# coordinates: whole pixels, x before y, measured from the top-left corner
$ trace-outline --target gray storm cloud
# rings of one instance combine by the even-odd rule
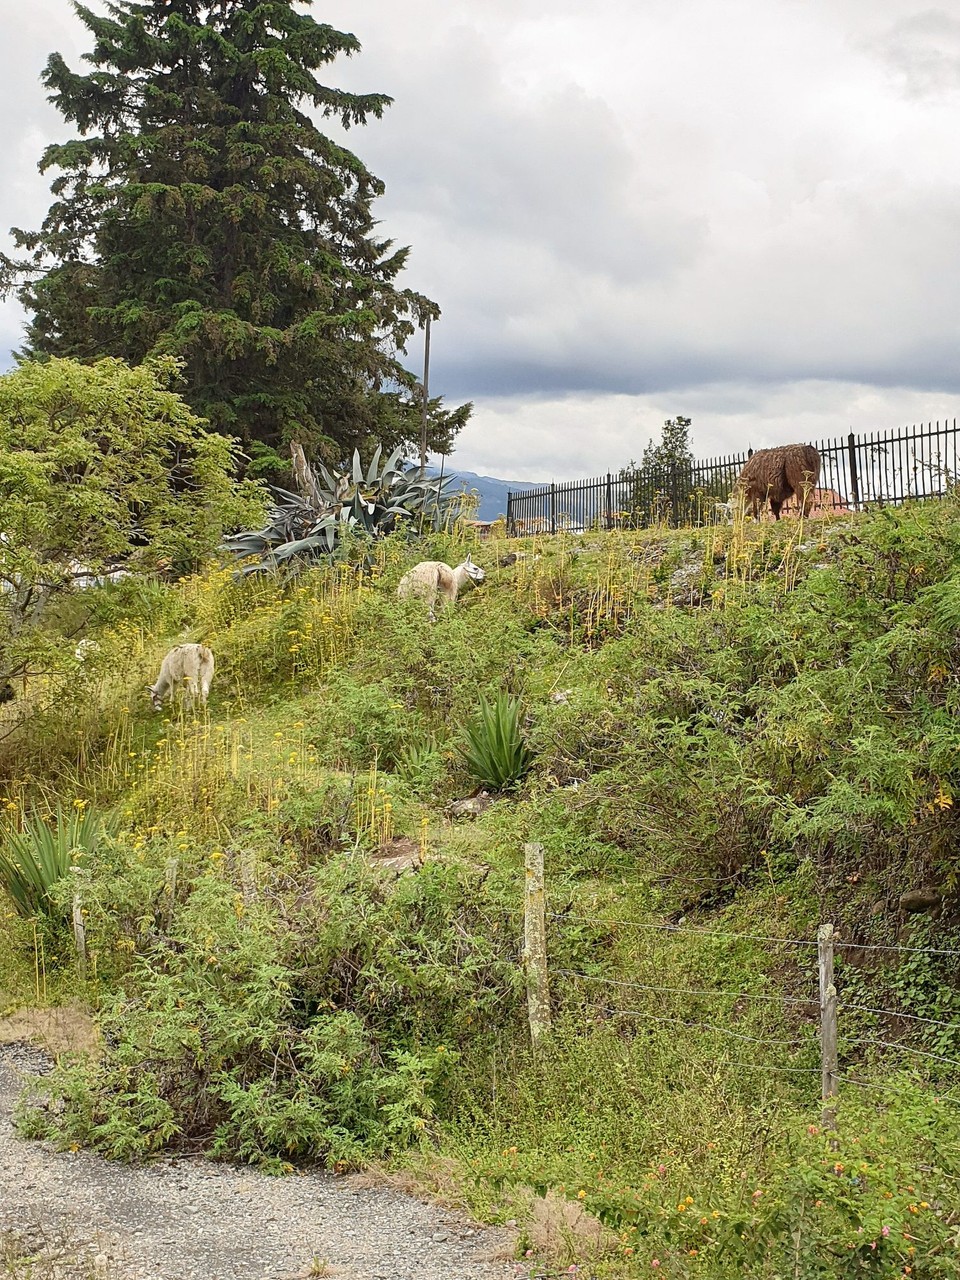
[[[769,444],[796,435],[825,436],[854,425],[878,429],[956,404],[960,198],[960,22],[944,8],[911,6],[906,0],[712,3],[708,0],[486,3],[319,0],[314,15],[358,34],[364,52],[331,68],[329,79],[348,88],[389,92],[396,102],[383,119],[344,138],[388,185],[378,209],[382,232],[412,247],[407,280],[439,301],[444,315],[434,330],[430,389],[478,405],[456,451],[459,465],[496,474],[575,474],[636,456],[667,414],[691,414],[698,453],[740,448],[744,431]],[[5,224],[36,225],[46,205],[46,184],[34,171],[43,143],[64,133],[37,80],[47,53],[56,47],[75,63],[84,37],[64,0],[35,0],[28,13],[12,9],[0,106],[11,125],[0,162]],[[15,344],[20,317],[10,303],[0,311],[0,341]]]

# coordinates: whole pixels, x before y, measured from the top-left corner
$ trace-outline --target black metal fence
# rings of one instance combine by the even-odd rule
[[[630,468],[604,476],[508,492],[506,517],[508,534],[582,532],[590,528],[641,528],[657,524],[682,527],[712,523],[727,517],[725,508],[741,469],[754,451],[659,469]],[[896,505],[911,499],[941,497],[960,475],[957,419],[877,433],[816,443],[821,459],[821,474],[814,495],[814,511],[858,511],[872,505]]]

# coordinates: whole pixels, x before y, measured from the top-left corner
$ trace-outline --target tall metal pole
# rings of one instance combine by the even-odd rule
[[[422,388],[423,399],[422,404],[421,436],[420,447],[420,475],[421,479],[425,477],[427,461],[427,430],[429,391],[429,368],[430,346],[431,318],[428,313],[425,324],[424,368]]]

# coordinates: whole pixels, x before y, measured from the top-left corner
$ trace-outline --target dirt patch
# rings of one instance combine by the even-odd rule
[[[0,1019],[0,1044],[34,1044],[54,1056],[64,1053],[98,1053],[99,1038],[95,1022],[89,1011],[80,1005],[71,1005],[58,1008],[36,1009],[26,1007]]]
[[[398,874],[419,869],[423,861],[422,850],[419,842],[409,837],[399,836],[392,839],[379,847],[370,857],[374,866],[394,871]]]
[[[617,1236],[577,1203],[566,1199],[553,1192],[548,1192],[546,1196],[536,1196],[530,1204],[527,1234],[535,1254],[562,1263],[595,1261],[615,1247]]]

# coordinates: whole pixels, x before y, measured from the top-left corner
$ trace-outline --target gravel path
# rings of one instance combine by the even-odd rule
[[[69,1277],[102,1276],[111,1280],[276,1280],[327,1274],[339,1280],[501,1280],[514,1275],[507,1232],[476,1227],[461,1216],[385,1187],[356,1188],[346,1179],[322,1172],[272,1179],[245,1169],[191,1159],[169,1159],[139,1166],[112,1164],[88,1152],[58,1152],[49,1144],[21,1140],[10,1123],[14,1101],[26,1077],[45,1070],[45,1055],[24,1046],[0,1047],[0,1230],[16,1232],[21,1242],[18,1252],[41,1254],[52,1262],[39,1274]]]

